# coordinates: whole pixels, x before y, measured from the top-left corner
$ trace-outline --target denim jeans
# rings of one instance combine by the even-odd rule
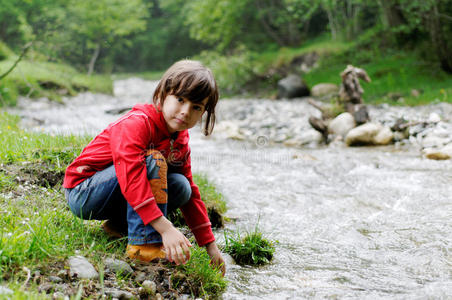
[[[90,219],[103,220],[108,219],[119,228],[127,228],[128,236],[128,243],[134,245],[157,243],[162,241],[160,234],[150,225],[145,225],[140,217],[125,199],[121,192],[113,165],[105,169],[98,172],[72,189],[66,189],[66,198],[72,212],[77,216],[83,219]],[[169,212],[178,208],[188,202],[191,196],[191,187],[186,177],[181,174],[176,173],[162,174],[158,157],[164,159],[159,152],[156,153],[160,155],[149,155],[145,158],[147,170],[147,176],[150,181],[157,180],[162,180],[167,182],[167,203],[158,203],[163,201],[157,201],[159,208],[165,216]],[[167,175],[165,179],[159,177]],[[166,171],[166,162],[162,162],[165,164]]]

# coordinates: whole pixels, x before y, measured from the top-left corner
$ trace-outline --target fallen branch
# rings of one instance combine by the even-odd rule
[[[5,74],[0,75],[0,80],[4,78],[15,69],[15,68],[25,55],[29,49],[32,45],[32,42],[30,42],[26,44],[23,49],[22,52],[19,57],[11,67],[11,68],[4,73]]]

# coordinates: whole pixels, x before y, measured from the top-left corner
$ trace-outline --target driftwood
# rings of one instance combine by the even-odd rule
[[[368,110],[363,101],[362,96],[364,91],[360,84],[360,79],[370,83],[372,81],[364,69],[358,68],[349,64],[341,74],[342,81],[339,92],[338,106],[342,106],[343,110],[353,115],[355,122],[359,125],[365,123],[370,120]],[[329,120],[335,117],[338,113],[338,109],[333,105],[322,105],[313,100],[307,100],[310,104],[319,110],[322,114],[321,118],[311,117],[309,118],[309,122],[313,128],[321,132],[326,142],[328,135],[328,126]]]

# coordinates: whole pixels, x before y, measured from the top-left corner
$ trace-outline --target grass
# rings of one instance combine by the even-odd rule
[[[275,249],[273,242],[265,238],[256,225],[254,231],[248,232],[242,237],[239,231],[234,236],[228,235],[225,231],[225,245],[223,250],[231,255],[238,264],[243,265],[261,265],[268,264],[272,260]]]
[[[0,229],[0,278],[3,286],[13,290],[12,299],[41,299],[45,297],[38,293],[37,282],[27,282],[24,266],[33,274],[38,270],[44,276],[54,275],[60,270],[64,270],[67,258],[73,255],[84,255],[98,270],[102,270],[104,257],[123,258],[126,244],[123,240],[110,240],[100,227],[100,221],[84,221],[74,216],[67,207],[63,194],[60,189],[61,173],[58,181],[51,185],[40,182],[33,184],[32,179],[41,176],[41,173],[33,174],[28,173],[23,169],[36,166],[34,170],[43,169],[50,173],[59,173],[71,161],[90,140],[89,136],[52,136],[44,134],[26,132],[18,127],[19,118],[0,112],[0,142],[4,145],[0,149]],[[204,250],[195,248],[190,263],[178,271],[186,276],[188,281],[201,288],[193,290],[194,296],[198,292],[204,294],[223,292],[226,283],[219,272],[211,269]],[[90,285],[84,284],[84,294]]]
[[[24,58],[11,73],[0,82],[0,106],[8,106],[15,105],[19,95],[34,97],[45,97],[57,101],[61,101],[62,96],[72,96],[80,92],[90,90],[90,91],[111,94],[112,92],[112,81],[109,75],[95,75],[89,76],[80,73],[73,68],[67,65],[49,62],[29,60],[28,58]],[[11,55],[0,61],[0,74],[4,73],[13,65],[17,58],[15,55]]]

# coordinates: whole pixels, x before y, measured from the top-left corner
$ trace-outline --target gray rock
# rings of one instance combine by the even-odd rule
[[[335,84],[331,83],[319,83],[321,84],[314,85],[311,89],[311,95],[314,97],[322,97],[338,93],[339,91],[339,86]]]
[[[125,291],[115,289],[107,288],[104,291],[107,296],[114,298],[127,300],[129,299],[133,299],[134,297],[132,293]]]
[[[12,290],[2,286],[0,286],[0,295],[6,295],[13,294],[13,291]]]
[[[146,274],[143,272],[141,272],[137,274],[135,278],[135,282],[140,283],[138,284],[142,284],[146,279]]]
[[[98,278],[99,274],[98,273],[90,262],[85,258],[81,256],[72,256],[74,257],[70,257],[68,261],[70,269],[70,276],[73,277],[81,278],[86,279],[93,279]]]
[[[307,86],[303,81],[300,76],[292,74],[278,81],[278,98],[285,98],[289,99],[299,97],[309,96],[310,94],[309,88]]]
[[[40,292],[49,293],[54,288],[52,284],[46,283],[47,284],[43,284],[38,287],[38,291]]]
[[[48,278],[51,282],[58,283],[62,282],[63,280],[63,279],[57,276],[49,276]]]
[[[133,270],[128,263],[125,262],[120,260],[109,258],[107,258],[104,262],[106,268],[117,274],[128,275],[132,274]]]
[[[149,280],[145,280],[142,284],[142,286],[147,295],[154,295],[156,292],[156,286],[155,282]]]
[[[367,123],[354,128],[349,131],[345,138],[345,143],[350,146],[357,145],[384,145],[388,144],[392,141],[393,137],[392,131],[388,128],[379,123]]]

